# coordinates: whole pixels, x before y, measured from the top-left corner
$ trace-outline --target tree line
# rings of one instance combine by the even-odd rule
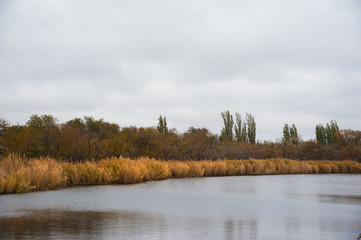
[[[24,156],[31,157],[47,156],[69,161],[97,160],[113,156],[135,158],[143,156],[157,159],[170,160],[186,160],[247,159],[252,158],[261,159],[282,157],[286,158],[304,160],[338,160],[349,159],[361,161],[361,131],[353,130],[340,130],[334,120],[324,126],[318,123],[315,128],[315,139],[304,141],[300,139],[295,124],[285,124],[282,131],[283,136],[281,141],[256,142],[256,125],[255,118],[248,112],[243,119],[240,113],[235,113],[235,119],[229,111],[223,111],[221,115],[223,122],[223,127],[219,135],[211,133],[208,129],[191,127],[183,133],[179,133],[174,129],[168,128],[166,116],[159,116],[157,127],[136,127],[132,126],[120,128],[117,124],[107,122],[102,119],[94,119],[93,117],[75,118],[64,123],[59,124],[52,115],[32,115],[25,125],[10,125],[4,118],[0,119],[0,155],[6,155],[10,153],[17,153]]]

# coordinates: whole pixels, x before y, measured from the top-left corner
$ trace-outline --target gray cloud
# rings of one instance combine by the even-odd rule
[[[273,139],[280,138],[283,123],[295,123],[304,138],[314,138],[314,125],[328,122],[332,119],[338,120],[340,127],[358,129],[361,112],[357,104],[361,99],[361,48],[360,3],[356,0],[344,2],[333,0],[288,2],[284,0],[274,1],[188,1],[174,2],[162,0],[156,1],[74,1],[17,0],[0,2],[0,110],[11,123],[24,123],[31,114],[51,113],[61,121],[86,115],[101,117],[121,125],[154,126],[160,113],[166,115],[170,126],[184,132],[189,126],[206,127],[215,133],[220,131],[222,124],[220,112],[228,109],[234,112],[251,112],[256,118],[258,139]]]

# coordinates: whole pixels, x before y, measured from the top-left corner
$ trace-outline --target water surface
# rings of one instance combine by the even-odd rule
[[[83,187],[76,187],[63,190],[0,196],[0,239],[173,239],[328,239],[356,239],[361,230],[351,226],[361,226],[361,175],[279,175],[277,176],[254,176],[176,179],[132,185],[122,185]]]

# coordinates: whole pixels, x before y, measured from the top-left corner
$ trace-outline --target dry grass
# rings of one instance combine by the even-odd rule
[[[188,177],[203,177],[204,175],[205,170],[202,166],[202,162],[187,161],[185,162],[190,168],[188,173]]]
[[[39,190],[56,189],[60,187],[65,187],[67,176],[64,174],[62,164],[54,159],[42,158],[33,160],[23,159],[16,155],[10,155],[0,160],[0,193],[13,193],[28,192],[34,190]]]
[[[162,161],[143,157],[133,160],[126,158],[108,158],[97,162],[91,161],[76,163],[61,162],[50,158],[30,159],[23,159],[19,156],[15,155],[10,155],[0,159],[0,194],[9,193],[16,193],[40,190],[55,189],[67,186],[86,185],[117,184],[129,184],[173,178],[223,176],[260,175],[289,174],[311,174],[350,173],[361,173],[361,164],[353,161],[299,161],[284,159],[279,159],[257,160],[253,159],[247,160],[187,161]]]
[[[228,160],[230,161],[225,161],[227,166],[227,176],[245,175],[245,167],[243,163],[243,161],[233,160]]]
[[[184,178],[189,176],[190,166],[186,163],[178,161],[169,161],[168,164],[170,168],[172,176],[176,178]]]

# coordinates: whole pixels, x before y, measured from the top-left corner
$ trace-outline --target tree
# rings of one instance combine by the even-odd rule
[[[25,155],[29,155],[30,151],[31,153],[34,146],[34,145],[32,141],[32,137],[28,127],[26,126],[17,125],[13,125],[6,128],[6,130],[3,135],[0,139],[0,153],[6,154],[13,153],[17,153],[23,156]]]
[[[330,123],[331,124],[327,123],[325,128],[322,124],[317,124],[316,127],[316,138],[317,142],[323,145],[336,143],[336,133],[339,132],[339,128],[336,121],[335,120],[331,120]]]
[[[135,141],[136,157],[145,156],[152,158],[159,158],[161,154],[160,155],[161,146],[162,148],[161,136],[165,136],[164,137],[169,134],[160,134],[157,130],[157,129],[149,127],[143,128],[145,127],[142,127],[137,130],[137,132],[134,137]]]
[[[182,154],[182,160],[195,160],[212,159],[212,156],[214,156],[214,151],[216,142],[216,138],[208,129],[204,128],[198,128],[190,127],[188,131],[182,135],[182,143],[179,149]]]
[[[289,142],[290,140],[291,135],[290,134],[290,129],[288,125],[289,124],[285,124],[283,128],[283,136],[282,141],[285,142]]]
[[[119,125],[113,124],[106,122],[102,119],[96,120],[91,117],[84,117],[84,121],[85,125],[87,139],[88,153],[88,159],[93,159],[97,160],[101,158],[104,154],[104,153],[108,151],[110,146],[109,140],[119,134]]]
[[[62,125],[61,130],[61,136],[59,146],[59,155],[63,158],[75,160],[93,159],[95,160],[115,154],[113,148],[113,139],[120,134],[119,125],[106,122],[102,119],[96,120],[91,117],[84,117],[84,119],[76,118],[69,121]]]
[[[297,129],[295,125],[296,124],[292,124],[290,128],[288,124],[285,124],[283,128],[283,134],[281,146],[282,146],[282,153],[283,151],[282,157],[284,158],[288,158],[292,156],[295,156],[296,151],[296,147],[293,145],[297,145],[298,143],[298,136]]]
[[[336,133],[336,137],[338,146],[340,149],[340,154],[342,159],[349,159],[356,160],[361,162],[361,131],[346,129],[340,131]]]
[[[61,158],[70,159],[74,161],[85,160],[88,156],[88,151],[89,149],[87,145],[88,143],[87,131],[85,123],[83,119],[79,118],[74,118],[61,125],[61,134],[59,146],[59,153],[58,153]]]
[[[244,120],[243,122],[242,129],[242,134],[241,132],[242,138],[243,139],[245,140],[243,141],[248,141],[247,135],[248,137],[247,130],[247,124]]]
[[[162,115],[160,115],[158,119],[158,122],[157,129],[159,132],[160,133],[168,133],[169,131],[167,125],[166,117],[164,116],[163,118]]]
[[[299,141],[298,132],[296,127],[295,124],[292,124],[290,128],[288,124],[285,124],[283,130],[283,136],[282,141],[285,142],[290,142],[295,145],[297,145]]]
[[[3,143],[2,144],[3,140],[3,137],[9,124],[4,118],[0,118],[0,154],[1,154],[5,151],[5,147]]]
[[[221,113],[222,119],[223,117],[224,126],[221,131],[221,136],[220,136],[222,140],[226,140],[231,141],[233,140],[233,130],[234,122],[233,117],[228,110],[226,111]]]
[[[9,124],[4,118],[0,118],[0,137],[1,137],[3,136],[6,129],[9,125]]]
[[[113,140],[112,142],[113,154],[117,156],[121,156],[128,157],[132,158],[137,157],[136,146],[136,136],[138,132],[138,130],[135,126],[132,126],[128,127],[124,127],[120,132]]]
[[[295,124],[291,124],[293,125],[290,128],[290,136],[292,144],[297,145],[299,141],[298,132],[296,127]]]
[[[255,144],[256,140],[256,125],[254,117],[249,113],[246,113],[247,130],[247,134],[248,140],[249,142]]]
[[[321,124],[317,124],[315,129],[316,139],[318,143],[324,145],[326,144],[325,129],[323,125]]]
[[[28,154],[33,157],[44,156],[50,156],[55,157],[57,153],[58,144],[59,136],[59,128],[57,124],[57,119],[50,115],[42,115],[40,116],[36,115],[32,115],[26,124],[30,132],[30,137],[31,135],[33,145],[32,150]]]
[[[337,123],[335,120],[331,120],[329,125],[328,122],[325,129],[325,137],[327,141],[327,144],[332,144],[336,143],[336,134],[339,130]]]
[[[237,111],[235,115],[236,116],[236,120],[234,128],[235,134],[235,135],[237,142],[241,142],[247,140],[244,137],[245,134],[243,134],[243,130],[246,130],[241,127],[243,127],[242,123],[242,119],[241,116]]]

